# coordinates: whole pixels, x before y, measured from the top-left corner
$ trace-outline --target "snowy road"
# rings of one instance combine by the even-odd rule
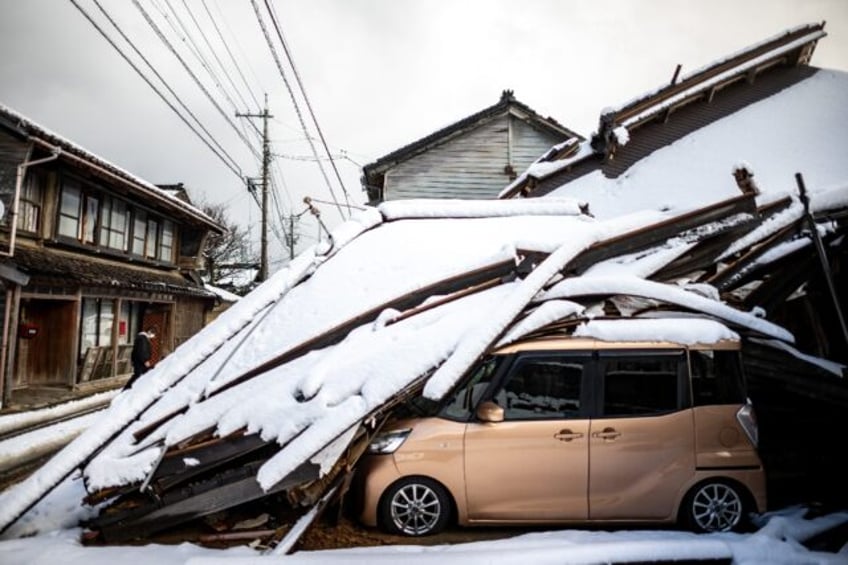
[[[0,416],[0,445],[0,476],[7,476],[19,468],[46,457],[55,452],[71,441],[89,426],[102,412],[118,391],[108,391],[77,400],[46,408]]]

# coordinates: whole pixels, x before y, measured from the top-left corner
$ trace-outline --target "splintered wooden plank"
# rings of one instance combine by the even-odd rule
[[[795,260],[791,261],[779,261],[772,265],[767,276],[764,276],[760,284],[745,297],[743,301],[745,308],[750,309],[756,307],[761,307],[767,312],[771,312],[791,295],[803,284],[810,279],[810,273],[816,268],[817,258],[808,254],[794,254]]]
[[[592,246],[569,263],[564,270],[565,275],[579,275],[594,264],[613,257],[644,251],[661,244],[674,237],[686,240],[697,241],[748,225],[753,221],[758,221],[758,212],[753,195],[742,195],[654,224],[607,239]],[[711,231],[700,229],[712,224]]]
[[[650,277],[652,280],[665,281],[671,280],[700,271],[710,271],[714,269],[718,258],[732,242],[739,238],[743,234],[749,232],[757,226],[760,222],[752,221],[734,227],[722,232],[720,235],[706,239],[698,243],[684,255],[676,259],[658,271]]]
[[[340,485],[336,485],[330,489],[324,495],[311,509],[298,520],[286,534],[285,537],[267,554],[274,555],[287,555],[291,553],[297,543],[308,530],[309,528],[321,515],[338,491]]]
[[[193,448],[167,452],[156,469],[151,481],[155,491],[160,492],[166,491],[197,476],[226,464],[237,458],[253,453],[273,443],[262,439],[257,433],[238,437],[219,438],[213,442],[208,442],[201,446]]]
[[[319,478],[320,466],[306,462],[269,490],[265,492],[256,480],[256,472],[265,460],[251,463],[216,475],[210,479],[196,483],[179,491],[167,493],[160,499],[151,499],[148,504],[125,512],[102,514],[87,524],[92,529],[99,530],[100,538],[108,542],[120,542],[147,537],[162,530],[245,503],[250,502]]]
[[[749,250],[736,260],[732,262],[705,281],[722,291],[732,289],[744,284],[742,274],[756,261],[766,253],[770,251],[777,245],[790,239],[797,232],[797,224],[793,223],[786,226],[755,247]]]

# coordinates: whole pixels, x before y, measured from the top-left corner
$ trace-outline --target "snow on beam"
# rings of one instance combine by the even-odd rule
[[[754,197],[750,195],[741,195],[715,204],[672,217],[666,220],[623,233],[615,237],[611,237],[597,243],[568,264],[568,271],[574,273],[581,273],[602,260],[621,255],[644,251],[664,243],[673,238],[681,242],[702,240],[715,237],[724,233],[749,228],[754,223],[759,221]]]
[[[653,299],[677,305],[715,317],[729,323],[744,327],[760,334],[794,344],[794,336],[783,328],[750,313],[743,312],[727,305],[672,285],[639,279],[634,277],[576,277],[562,281],[543,294],[543,299],[573,298],[582,296],[629,295]]]
[[[386,221],[392,221],[405,219],[444,218],[486,218],[516,216],[578,216],[588,210],[585,202],[569,198],[547,198],[542,200],[536,199],[508,200],[463,200],[415,199],[384,202],[378,208]]]
[[[313,337],[259,365],[217,388],[211,390],[208,396],[213,396],[310,351],[331,345],[339,341],[351,331],[366,322],[376,320],[380,313],[388,309],[403,309],[415,306],[434,295],[461,290],[484,282],[505,277],[516,269],[516,261],[513,252],[506,249],[503,255],[494,257],[491,262],[468,272],[456,275],[394,298],[332,328],[318,336]]]
[[[577,233],[572,241],[563,244],[520,283],[520,287],[508,297],[497,309],[490,313],[486,324],[482,324],[468,332],[448,359],[436,371],[426,384],[423,393],[426,398],[439,399],[449,392],[456,382],[474,362],[496,343],[508,328],[550,281],[568,266],[569,262],[606,236],[615,235],[606,233],[603,225],[598,225],[593,229]]]

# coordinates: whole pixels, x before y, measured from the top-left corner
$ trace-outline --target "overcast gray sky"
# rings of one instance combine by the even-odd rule
[[[848,0],[270,0],[325,138],[347,190],[346,198],[329,163],[324,161],[324,174],[313,160],[296,112],[253,9],[258,5],[290,83],[296,83],[263,0],[73,0],[105,30],[169,99],[173,98],[98,9],[97,1],[234,161],[244,176],[259,176],[260,164],[236,130],[258,148],[256,136],[235,113],[257,112],[266,92],[273,119],[269,122],[281,214],[302,213],[305,194],[321,201],[322,219],[332,226],[341,220],[335,201],[361,203],[360,166],[496,102],[504,89],[512,89],[519,100],[586,136],[593,131],[601,108],[619,104],[669,81],[678,63],[688,72],[795,26],[825,20],[828,36],[820,41],[812,61],[815,66],[848,71]],[[94,153],[155,184],[184,182],[194,199],[227,204],[231,220],[251,229],[257,242],[260,211],[236,173],[211,152],[142,79],[69,0],[0,0],[0,102]],[[212,98],[214,105],[145,19],[136,2],[148,13]],[[302,236],[298,249],[314,242],[319,232],[314,220],[305,216],[299,227]],[[274,243],[272,263],[279,266],[285,254],[279,242]],[[215,73],[212,77],[191,50],[198,49]],[[302,114],[311,127],[307,106],[298,98]],[[320,140],[314,147],[325,156]]]

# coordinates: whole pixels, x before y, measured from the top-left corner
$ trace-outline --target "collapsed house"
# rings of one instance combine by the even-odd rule
[[[811,183],[809,192],[783,186],[740,191],[728,175],[717,187],[718,198],[697,189],[676,192],[673,206],[657,206],[638,192],[615,194],[619,204],[628,199],[631,209],[603,217],[593,199],[553,197],[476,201],[395,201],[368,209],[334,231],[331,241],[306,251],[181,347],[114,402],[98,426],[92,427],[24,482],[3,493],[0,503],[0,528],[7,529],[56,487],[80,470],[87,503],[97,512],[86,524],[91,538],[111,544],[147,536],[194,520],[268,500],[289,510],[287,526],[343,493],[370,438],[404,400],[420,395],[435,401],[445,398],[490,348],[530,336],[586,332],[594,319],[621,319],[706,317],[720,322],[741,336],[748,384],[761,420],[761,448],[769,479],[787,500],[826,494],[844,468],[836,458],[827,461],[811,431],[825,421],[843,426],[848,393],[844,378],[844,333],[830,332],[827,339],[830,361],[799,345],[807,318],[774,318],[798,300],[840,321],[846,249],[845,237],[848,184]],[[517,187],[544,168],[566,170],[553,155],[566,148],[556,148],[517,180]],[[821,493],[786,490],[796,476],[814,477]],[[603,164],[591,147],[578,146],[576,152]],[[279,544],[289,548],[299,528]]]

